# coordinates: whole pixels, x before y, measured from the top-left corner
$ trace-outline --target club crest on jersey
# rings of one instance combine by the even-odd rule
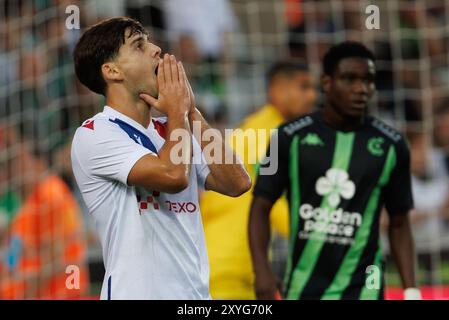
[[[370,153],[375,156],[382,156],[384,153],[383,145],[384,141],[385,140],[381,137],[374,137],[368,140],[367,148]]]
[[[325,176],[318,179],[316,183],[316,190],[319,195],[328,197],[327,198],[330,206],[335,207],[339,205],[342,198],[349,200],[354,196],[355,192],[355,184],[350,180],[347,172],[341,169],[336,168],[332,168],[327,171]]]
[[[149,205],[152,205],[154,210],[159,210],[159,204],[156,199],[160,196],[160,192],[158,191],[153,191],[151,196],[147,196],[146,198],[142,197],[141,194],[136,194],[136,196],[139,208],[139,212],[140,216],[142,214],[142,210],[144,210],[148,209]]]

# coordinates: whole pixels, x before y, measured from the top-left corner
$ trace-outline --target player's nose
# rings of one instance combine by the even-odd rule
[[[160,57],[161,52],[161,48],[159,46],[155,45],[154,44],[153,57],[155,58]]]
[[[354,93],[365,95],[368,94],[369,90],[368,86],[364,81],[360,80],[354,83],[353,89]]]

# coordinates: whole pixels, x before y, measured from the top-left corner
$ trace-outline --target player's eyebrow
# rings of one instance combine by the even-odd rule
[[[365,73],[365,72],[363,73],[355,71],[344,71],[339,74],[340,77],[373,77],[375,76],[375,72],[369,71]]]
[[[144,36],[143,34],[140,34],[136,35],[136,37],[131,41],[131,45],[135,43],[136,42],[138,42],[144,40]]]

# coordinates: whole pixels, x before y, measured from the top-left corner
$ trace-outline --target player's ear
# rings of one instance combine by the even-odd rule
[[[122,81],[123,79],[123,75],[119,68],[118,67],[114,62],[106,62],[101,66],[101,70],[105,81]]]
[[[332,80],[331,76],[324,74],[321,77],[321,82],[322,90],[326,93],[328,93],[330,89]]]

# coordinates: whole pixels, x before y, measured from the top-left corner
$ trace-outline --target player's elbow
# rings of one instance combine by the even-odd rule
[[[231,188],[230,193],[229,195],[232,197],[238,197],[250,190],[252,185],[251,178],[247,175],[245,175],[245,176],[238,180],[236,184]]]
[[[168,174],[167,179],[168,184],[165,192],[172,194],[178,193],[182,191],[188,187],[189,181],[188,175],[187,175],[185,171],[181,170],[177,170],[173,172]]]

